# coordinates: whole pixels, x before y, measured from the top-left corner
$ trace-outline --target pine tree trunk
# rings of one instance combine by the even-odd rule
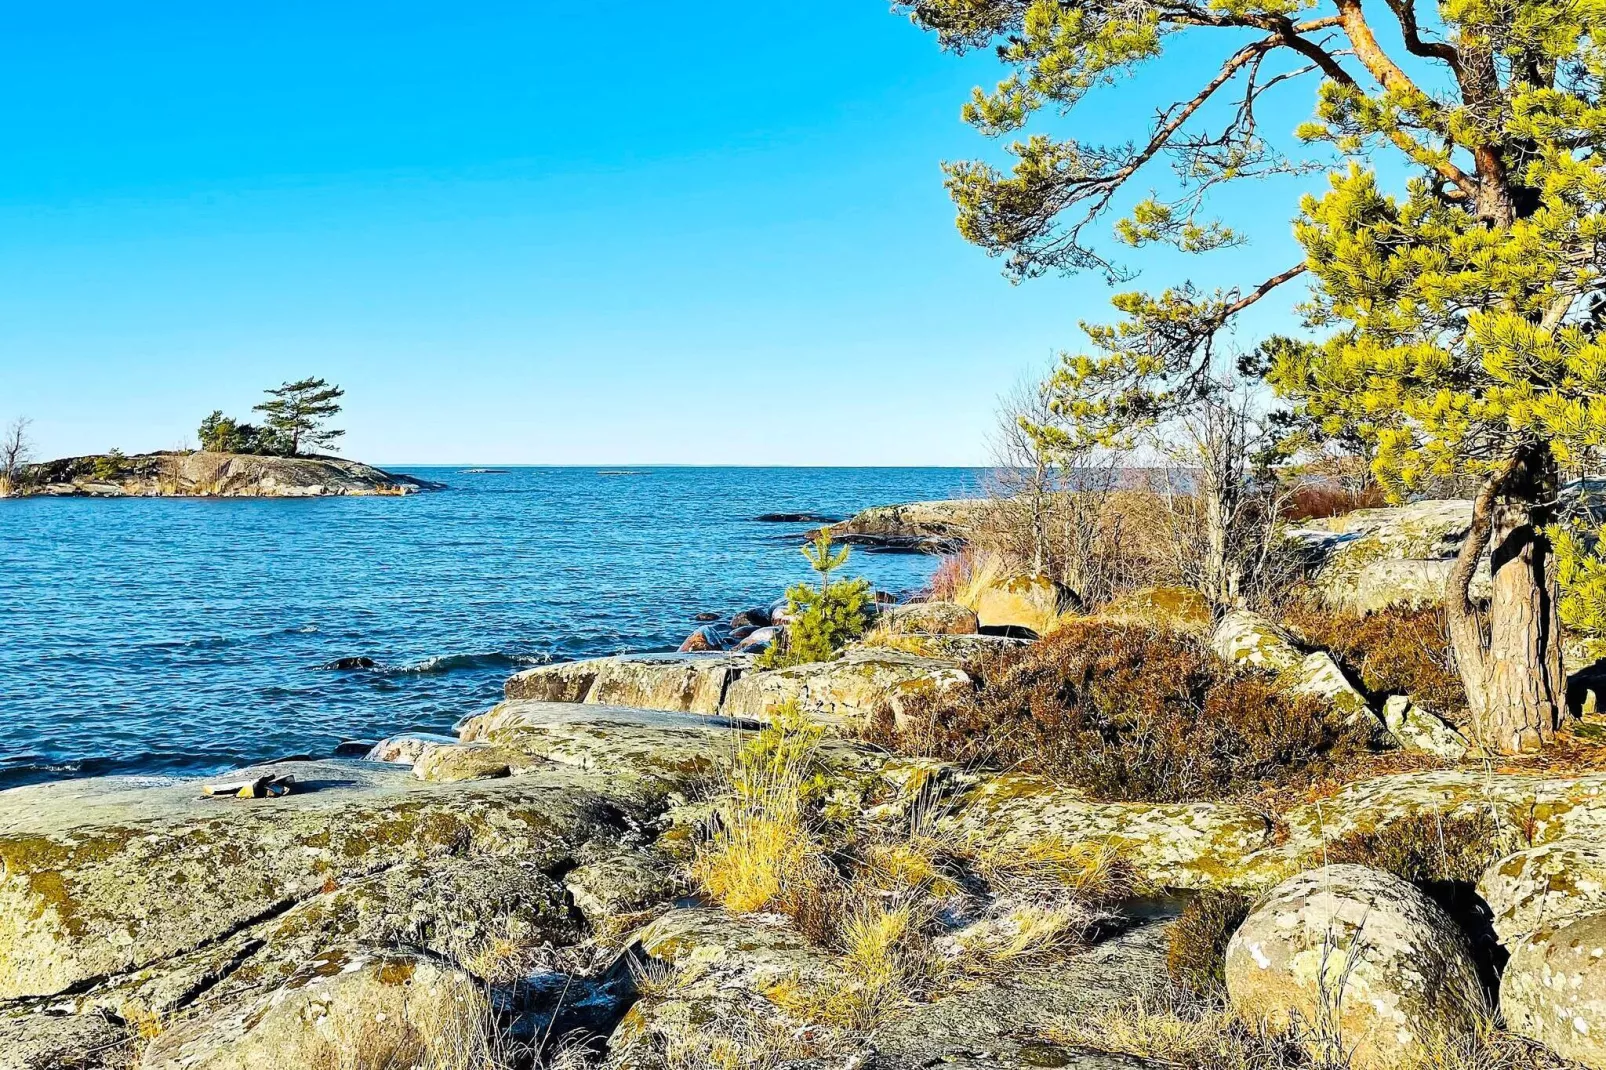
[[[1504,754],[1533,752],[1550,741],[1567,714],[1554,558],[1543,529],[1553,518],[1558,485],[1557,465],[1544,446],[1525,448],[1489,479],[1475,500],[1472,526],[1446,587],[1446,610],[1457,664],[1468,694],[1472,732],[1487,751]],[[1471,599],[1469,585],[1483,552],[1492,543],[1492,592],[1486,627]]]

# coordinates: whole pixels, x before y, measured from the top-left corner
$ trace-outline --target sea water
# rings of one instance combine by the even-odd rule
[[[806,524],[758,524],[761,513],[808,512],[844,516],[870,505],[977,494],[982,473],[957,469],[574,468],[524,467],[486,471],[406,466],[395,469],[449,485],[446,491],[409,496],[300,499],[0,499],[0,787],[50,778],[107,773],[205,772],[292,754],[329,754],[337,742],[410,730],[440,731],[496,702],[506,676],[528,666],[596,655],[674,649],[705,611],[723,615],[771,601],[810,572],[797,547]],[[846,570],[896,594],[921,588],[936,566],[933,557],[855,552]],[[341,658],[369,658],[375,668],[342,670],[325,667]]]

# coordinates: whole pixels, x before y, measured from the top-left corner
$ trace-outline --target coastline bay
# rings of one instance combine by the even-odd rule
[[[562,468],[393,466],[396,471],[448,484],[448,491],[406,498],[19,500],[0,501],[1,617],[8,624],[0,657],[0,787],[69,776],[206,772],[292,754],[328,754],[339,740],[408,730],[439,731],[495,702],[509,673],[544,662],[624,652],[674,649],[704,611],[728,613],[768,601],[809,571],[790,538],[800,526],[753,520],[776,511],[845,515],[875,504],[976,494],[982,473],[968,469]],[[936,565],[933,557],[855,552],[850,570],[895,593],[922,585]],[[326,669],[340,658],[372,658],[375,669]]]

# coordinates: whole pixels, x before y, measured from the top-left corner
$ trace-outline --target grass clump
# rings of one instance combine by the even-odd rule
[[[1209,890],[1199,893],[1190,900],[1169,929],[1166,963],[1168,975],[1177,988],[1197,998],[1222,998],[1226,993],[1225,958],[1228,942],[1250,912],[1251,903],[1247,897],[1237,892]]]
[[[825,786],[816,753],[823,734],[819,728],[803,725],[794,705],[775,710],[773,722],[741,746],[732,765],[718,824],[693,861],[692,875],[708,895],[728,909],[742,913],[773,909],[795,914],[807,908],[803,905],[831,878],[816,833],[818,821],[813,804]]]
[[[1208,650],[1190,637],[1136,626],[1072,622],[1030,647],[983,656],[967,666],[980,683],[968,691],[908,695],[899,720],[886,709],[873,718],[866,738],[892,750],[969,764],[1019,768],[1071,784],[1101,798],[1176,801],[1211,799],[1317,776],[1367,749],[1362,729],[1344,724],[1318,698],[1285,695],[1270,678],[1229,672]]]

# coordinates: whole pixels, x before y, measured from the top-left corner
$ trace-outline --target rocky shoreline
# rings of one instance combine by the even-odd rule
[[[1040,775],[900,756],[858,740],[871,717],[902,718],[906,698],[971,687],[967,658],[1027,643],[1003,600],[987,601],[992,622],[968,605],[920,601],[880,609],[880,626],[833,661],[764,670],[753,653],[785,619],[774,605],[696,630],[681,652],[614,656],[533,668],[510,676],[494,709],[468,712],[451,735],[410,734],[342,747],[340,758],[284,760],[205,779],[103,777],[0,790],[0,1070],[132,1067],[161,1070],[370,1065],[486,1066],[514,1051],[505,1064],[645,1070],[709,1065],[706,1044],[752,1042],[751,1052],[788,1049],[788,1068],[1160,1070],[1180,1063],[1099,1047],[1088,1026],[1165,983],[1180,904],[1202,894],[1246,894],[1253,908],[1225,948],[1225,981],[1233,1006],[1269,1019],[1319,1013],[1332,947],[1348,948],[1341,1016],[1358,1069],[1401,1065],[1440,1029],[1473,1033],[1499,1009],[1508,1028],[1586,1066],[1606,1066],[1606,958],[1586,953],[1606,931],[1606,773],[1497,772],[1475,763],[1456,729],[1408,702],[1383,704],[1356,688],[1326,651],[1305,648],[1266,618],[1239,612],[1215,623],[1182,591],[1147,591],[1093,620],[1171,629],[1199,638],[1225,663],[1321,698],[1422,760],[1423,769],[1364,777],[1274,809],[1251,800],[1177,803],[1101,801]],[[1041,969],[989,969],[902,999],[871,1020],[811,1022],[793,1010],[799,991],[855,991],[865,980],[783,914],[727,910],[697,893],[692,858],[724,820],[713,789],[777,708],[817,730],[818,789],[839,819],[900,844],[914,835],[1018,860],[1090,845],[1119,863],[1126,889],[1075,942],[1032,949]],[[1384,580],[1442,552],[1462,515],[1447,503],[1424,503],[1306,529],[1330,598],[1412,603],[1432,588]],[[1362,864],[1327,864],[1334,845],[1407,838],[1423,827],[1497,829],[1502,847],[1471,881],[1482,921],[1452,917],[1408,882]],[[1019,906],[998,889],[959,882],[943,902],[952,947],[1020,921]],[[868,537],[949,538],[924,517],[900,529],[883,516],[859,526]],[[463,1062],[396,1046],[410,1036],[470,1053]],[[783,1035],[749,1037],[758,1022],[782,1023]]]
[[[106,455],[66,458],[28,466],[13,493],[18,496],[83,497],[295,497],[401,495],[443,489],[445,485],[382,470],[360,462],[334,457],[285,457],[203,452],[145,454],[114,458]]]

